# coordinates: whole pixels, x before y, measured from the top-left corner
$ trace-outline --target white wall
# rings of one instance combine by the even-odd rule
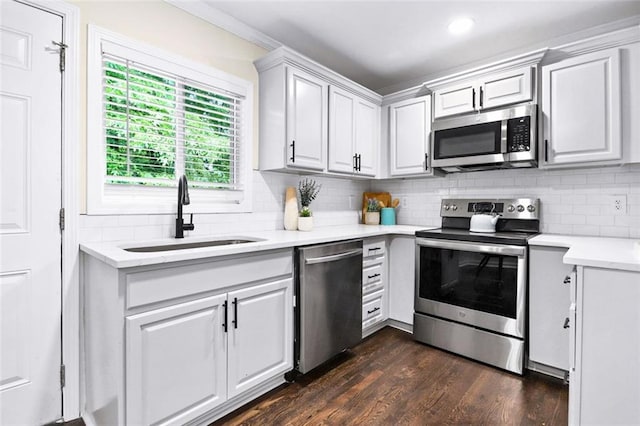
[[[138,0],[123,1],[103,0],[70,0],[80,11],[80,97],[81,101],[80,112],[81,133],[79,174],[80,178],[80,212],[86,212],[86,145],[94,143],[102,143],[102,141],[86,140],[86,60],[87,24],[94,24],[106,29],[186,58],[223,71],[252,82],[254,86],[254,100],[253,147],[254,153],[253,166],[257,169],[258,151],[258,74],[252,62],[268,53],[265,49],[238,37],[161,0],[144,1]]]
[[[406,207],[398,209],[397,215],[399,224],[439,226],[440,222],[439,211],[441,198],[463,198],[486,197],[506,198],[517,197],[535,197],[541,199],[541,232],[562,234],[640,238],[640,164],[619,167],[605,167],[547,171],[536,169],[506,170],[451,174],[441,178],[421,179],[389,180],[372,183],[371,191],[382,190],[391,192],[393,197],[406,199]],[[627,207],[625,214],[614,217],[608,195],[626,195]]]

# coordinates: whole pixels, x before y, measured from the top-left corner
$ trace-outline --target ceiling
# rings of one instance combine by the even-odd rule
[[[427,76],[437,76],[465,65],[500,57],[511,52],[523,53],[523,49],[546,47],[545,43],[565,35],[640,14],[640,0],[558,1],[517,1],[513,0],[493,1],[476,0],[456,1],[375,1],[239,0],[232,1],[202,0],[207,4],[281,43],[357,82],[382,94],[419,84]],[[461,16],[469,16],[476,22],[474,27],[468,34],[456,36],[449,34],[447,27],[452,19]]]

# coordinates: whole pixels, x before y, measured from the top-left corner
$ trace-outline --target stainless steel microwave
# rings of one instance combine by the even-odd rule
[[[527,103],[507,108],[469,115],[437,120],[433,123],[431,142],[431,151],[432,155],[431,166],[447,172],[469,171],[506,168],[537,167],[537,104]]]

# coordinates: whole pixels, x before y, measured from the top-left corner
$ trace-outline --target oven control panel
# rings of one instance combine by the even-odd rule
[[[535,198],[520,198],[516,199],[442,199],[440,217],[470,217],[476,214],[489,214],[498,215],[506,219],[539,219],[539,199]]]

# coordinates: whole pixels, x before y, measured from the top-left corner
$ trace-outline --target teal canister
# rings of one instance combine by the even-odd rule
[[[395,208],[387,207],[381,209],[381,224],[384,225],[395,225],[396,223],[396,219]]]

